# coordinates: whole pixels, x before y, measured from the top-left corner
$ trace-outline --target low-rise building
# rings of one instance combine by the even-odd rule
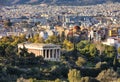
[[[108,38],[106,42],[102,42],[102,44],[111,46],[115,46],[115,47],[117,51],[117,58],[120,59],[120,54],[118,52],[118,48],[120,48],[120,42],[119,41],[114,39],[115,38]]]
[[[29,53],[34,53],[36,57],[37,56],[42,56],[45,60],[54,61],[60,61],[60,52],[61,54],[60,48],[61,50],[60,45],[50,44],[46,44],[32,43],[20,43],[22,44],[18,44],[18,49],[23,48],[23,47],[27,48]],[[20,53],[20,50],[19,51]]]
[[[6,32],[6,35],[9,36],[19,36],[21,34],[18,32]]]
[[[112,46],[116,46],[114,45],[118,42],[112,38],[108,38],[107,41],[103,42],[102,43],[102,44]]]
[[[117,28],[111,28],[113,29],[109,30],[109,35],[110,37],[114,37],[118,36],[118,33]]]

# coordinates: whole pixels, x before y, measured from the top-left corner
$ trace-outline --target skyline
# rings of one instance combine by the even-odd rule
[[[62,5],[66,5],[67,7],[67,5],[72,6],[76,6],[74,5],[80,6],[91,5],[102,4],[107,3],[111,3],[120,2],[119,0],[0,0],[0,4],[3,5],[11,5],[24,4],[41,4],[54,5],[60,5],[58,6]]]

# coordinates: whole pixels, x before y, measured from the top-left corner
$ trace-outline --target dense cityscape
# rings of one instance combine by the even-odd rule
[[[27,4],[12,5],[6,6],[0,5],[0,82],[120,82],[120,3],[107,3],[94,5],[80,6],[66,6],[50,5],[43,3],[41,4],[35,4],[37,5]]]
[[[118,3],[114,3],[109,4],[101,4],[89,6],[53,6],[45,4],[35,5],[16,5],[3,7],[2,6],[0,15],[4,16],[2,17],[16,18],[20,18],[18,17],[29,15],[27,16],[33,17],[37,15],[38,16],[43,15],[41,14],[45,14],[49,16],[50,17],[58,15],[63,15],[65,14],[66,16],[70,16],[72,15],[77,16],[75,15],[80,16],[97,16],[101,15],[108,16],[119,16],[120,14],[120,4]]]

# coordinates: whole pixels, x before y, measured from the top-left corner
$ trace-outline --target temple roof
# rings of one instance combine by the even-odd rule
[[[52,43],[48,44],[36,43],[19,43],[21,44],[17,44],[19,45],[17,46],[22,48],[24,46],[27,48],[37,49],[40,48],[51,48],[60,47],[60,45],[50,44]]]

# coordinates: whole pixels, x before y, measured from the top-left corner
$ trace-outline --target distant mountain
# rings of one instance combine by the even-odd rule
[[[72,6],[77,5],[92,5],[106,3],[116,2],[120,2],[120,0],[0,0],[0,5],[8,5],[21,4],[38,4],[43,3],[51,5],[74,5]]]

